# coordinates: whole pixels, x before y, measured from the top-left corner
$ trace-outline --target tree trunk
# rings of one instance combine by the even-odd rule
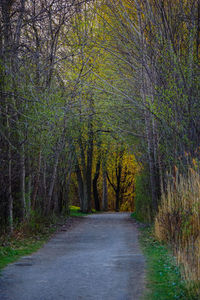
[[[198,4],[197,8],[198,10],[197,17],[198,15],[197,20],[197,29],[196,44],[196,52],[197,60],[199,63],[199,59],[200,55],[199,57],[200,45],[200,0],[198,0]]]
[[[91,212],[92,207],[91,206],[91,202],[92,184],[92,171],[93,153],[93,134],[94,136],[93,131],[92,116],[93,115],[89,116],[88,127],[88,136],[89,134],[88,140],[87,159],[87,165],[86,178],[86,182],[87,196],[86,194],[87,200],[87,212]],[[90,100],[91,104],[89,105],[92,105],[92,100]]]
[[[44,159],[43,174],[43,187],[44,191],[43,200],[45,204],[47,201],[47,189],[46,174],[46,160]]]
[[[117,190],[116,193],[116,210],[115,208],[116,212],[119,212],[119,208],[120,204],[119,206],[120,202],[120,197],[119,190]]]
[[[121,181],[121,177],[122,169],[121,162],[119,162],[119,163],[116,170],[117,180],[117,186],[115,191],[116,195],[116,211],[118,212],[120,209],[120,197]]]
[[[102,203],[102,207],[103,211],[107,211],[108,209],[108,194],[107,179],[106,171],[104,168],[103,173],[103,188]]]
[[[153,144],[152,146],[153,140],[152,131],[150,119],[150,113],[148,112],[146,112],[145,119],[146,127],[147,145],[148,156],[149,168],[150,176],[151,190],[152,202],[152,206],[155,213],[157,210],[157,198],[156,185],[155,170],[154,157]]]
[[[22,221],[24,221],[26,217],[26,206],[25,189],[25,172],[26,174],[25,165],[25,157],[24,144],[21,145],[20,158],[20,181],[21,199],[21,215]]]
[[[39,153],[38,160],[38,164],[35,183],[33,194],[32,201],[32,208],[35,209],[36,203],[36,199],[39,186],[40,175],[41,165],[42,152],[40,148]]]
[[[11,147],[12,146],[8,145],[8,178],[8,211],[8,217],[9,233],[12,234],[13,232],[13,205],[12,188],[12,158]]]
[[[140,33],[140,40],[141,58],[140,58],[142,62],[141,79],[142,82],[141,87],[141,95],[143,103],[144,109],[144,114],[146,134],[147,144],[147,150],[149,167],[151,187],[152,205],[152,206],[155,212],[157,209],[157,199],[156,184],[154,159],[153,136],[153,132],[150,108],[148,107],[148,103],[147,98],[152,97],[152,90],[149,76],[148,72],[149,68],[149,61],[148,63],[147,58],[146,51],[147,53],[146,44],[146,39],[144,35],[144,30],[143,28],[144,26],[141,13],[142,12],[140,4],[137,0],[136,2],[137,14]]]
[[[80,208],[82,212],[83,210],[84,196],[83,185],[83,181],[81,172],[79,164],[77,158],[76,160],[76,164],[75,168],[76,174],[78,185],[78,189],[80,204]]]
[[[31,201],[32,185],[32,178],[31,167],[31,163],[30,156],[28,156],[28,177],[27,192],[27,217],[30,217],[31,207]]]
[[[5,65],[10,63],[10,52],[9,52],[11,44],[12,37],[11,30],[11,25],[10,14],[11,8],[13,4],[13,1],[2,0],[0,2],[2,17],[2,25],[3,25],[1,29],[2,31],[1,41],[2,47],[0,50],[1,57],[0,58],[4,61]],[[8,106],[6,106],[6,110],[7,116],[6,124],[8,132],[8,212],[7,210],[8,216],[8,225],[10,234],[14,233],[13,232],[13,206],[12,185],[12,154],[10,140],[11,133],[10,126],[9,114],[9,110]],[[2,80],[2,78],[4,82],[4,74],[5,76],[4,70],[2,75],[3,75],[1,79],[2,90],[3,90],[5,84]],[[3,99],[5,97],[2,97],[2,101]]]
[[[88,212],[88,206],[87,187],[87,176],[88,168],[86,165],[84,149],[82,142],[82,139],[80,134],[79,139],[80,153],[82,172],[79,165],[78,158],[76,158],[76,171],[78,183],[79,191],[80,207],[82,212]],[[87,155],[89,155],[88,152]]]
[[[47,197],[47,202],[45,211],[45,215],[48,215],[50,213],[52,197],[54,188],[55,180],[56,180],[57,170],[59,158],[60,151],[59,150],[56,154],[56,155],[54,163],[53,171],[50,183],[49,190]]]
[[[70,213],[69,204],[70,203],[69,200],[69,193],[70,189],[71,177],[73,169],[73,165],[75,158],[74,153],[71,152],[69,157],[69,161],[68,166],[69,164],[68,171],[68,178],[66,179],[65,190],[64,208],[64,213],[68,214]]]
[[[100,172],[100,168],[101,162],[99,158],[96,165],[96,170],[93,181],[93,191],[95,206],[96,211],[100,211],[100,203],[98,189],[97,185]]]
[[[90,188],[88,189],[87,181],[83,181],[83,196],[82,194],[83,198],[81,199],[83,199],[82,203],[82,207],[81,211],[84,213],[88,213],[89,212],[88,205],[88,190],[90,190]],[[90,184],[91,186],[91,183]],[[91,198],[91,195],[90,196]]]
[[[54,187],[52,196],[53,202],[53,213],[55,214],[59,213],[59,205],[58,190],[58,186],[56,182],[54,185]]]

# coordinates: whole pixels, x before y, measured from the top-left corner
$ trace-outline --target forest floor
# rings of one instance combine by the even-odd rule
[[[63,226],[59,232],[37,252],[29,256],[25,256],[16,262],[6,267],[2,272],[0,279],[0,290],[1,300],[59,300],[63,299],[72,300],[84,299],[101,300],[135,300],[140,299],[144,291],[145,281],[145,259],[141,252],[138,242],[138,231],[136,223],[130,218],[130,214],[126,213],[106,213],[89,215],[79,219],[71,228]]]

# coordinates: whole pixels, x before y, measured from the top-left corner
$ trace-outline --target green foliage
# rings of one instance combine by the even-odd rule
[[[70,206],[70,216],[73,217],[80,217],[88,215],[88,213],[84,213],[80,211],[80,207],[74,206]],[[92,211],[92,213],[95,213],[96,212],[93,208]]]
[[[153,218],[152,214],[151,199],[151,192],[148,172],[144,169],[142,169],[136,176],[136,180],[135,187],[136,191],[135,202],[135,212],[134,216],[135,216],[137,220],[147,223],[148,223],[152,222],[152,218]]]
[[[177,266],[174,258],[170,253],[166,246],[156,241],[154,237],[150,228],[141,229],[140,241],[146,258],[147,264],[147,281],[148,279],[147,287],[147,291],[144,299],[151,300],[158,300],[156,299],[165,300],[179,299],[186,300],[192,300],[199,299],[194,295],[190,294],[190,292],[187,288],[187,284],[181,277],[180,270]]]
[[[70,206],[70,216],[75,217],[79,217],[88,215],[86,214],[88,213],[83,213],[80,211],[80,207],[74,206]]]
[[[56,224],[61,222],[62,220],[63,224],[65,222],[65,218],[61,216],[59,216],[59,217],[54,214],[51,215],[47,217],[41,215],[39,212],[35,211],[31,211],[30,217],[27,221],[26,223],[22,224],[19,225],[17,229],[28,235],[44,235],[48,234],[53,233],[56,227]]]

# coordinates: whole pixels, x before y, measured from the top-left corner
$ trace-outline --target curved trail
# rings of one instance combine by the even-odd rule
[[[21,259],[5,268],[0,277],[0,300],[93,300],[136,300],[140,298],[144,290],[145,272],[145,261],[138,244],[138,232],[135,223],[130,219],[130,215],[126,213],[108,213],[100,214],[90,215],[81,219],[80,223],[76,225],[66,232],[62,231],[58,233],[41,249],[37,253]]]

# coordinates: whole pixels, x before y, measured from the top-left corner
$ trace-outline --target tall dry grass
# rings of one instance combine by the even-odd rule
[[[195,293],[200,295],[200,243],[200,174],[190,167],[187,176],[183,176],[177,173],[176,179],[170,179],[169,177],[166,194],[162,194],[162,199],[157,216],[155,220],[155,236],[161,241],[167,242],[172,248],[179,264],[180,264],[185,278]]]

